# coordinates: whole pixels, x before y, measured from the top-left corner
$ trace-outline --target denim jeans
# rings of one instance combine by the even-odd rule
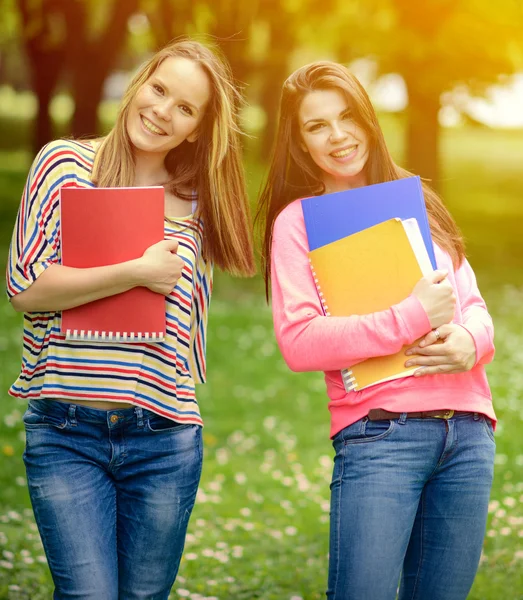
[[[329,577],[327,597],[332,600],[395,600],[399,584],[399,600],[465,600],[471,587],[478,567],[485,532],[489,497],[493,476],[495,443],[490,420],[477,413],[459,413],[450,419],[409,419],[405,413],[395,420],[371,421],[365,418],[345,428],[334,437],[333,444],[336,452],[331,487],[331,511]]]
[[[24,417],[27,438],[24,459],[33,509],[55,585],[54,600],[162,600],[167,599],[179,567],[189,518],[194,504],[202,467],[202,439],[200,426],[179,424],[138,407],[106,411],[49,400],[30,401]]]

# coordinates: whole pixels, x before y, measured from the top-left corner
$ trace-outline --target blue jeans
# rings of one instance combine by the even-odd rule
[[[485,532],[489,497],[493,476],[495,445],[491,421],[477,413],[459,413],[450,419],[409,419],[405,413],[395,420],[371,421],[365,418],[345,428],[334,437],[333,444],[336,452],[331,489],[330,557],[327,598],[334,600],[395,600],[399,584],[399,600],[465,600],[472,585],[478,566]]]
[[[24,417],[27,438],[24,459],[33,509],[55,585],[54,600],[162,600],[167,599],[177,573],[182,554],[188,521],[194,504],[202,467],[202,444],[201,427],[194,425],[181,425],[139,407],[117,410],[100,410],[49,400],[30,401]]]

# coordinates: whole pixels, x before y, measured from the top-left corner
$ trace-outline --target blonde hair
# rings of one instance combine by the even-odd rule
[[[211,98],[198,128],[198,137],[194,143],[184,142],[169,152],[164,162],[171,178],[165,187],[180,197],[187,197],[186,190],[193,190],[197,193],[198,205],[197,213],[204,223],[203,255],[223,269],[237,275],[253,275],[255,271],[249,206],[241,160],[240,130],[238,124],[237,111],[243,100],[234,85],[230,67],[216,48],[210,49],[199,42],[184,39],[172,42],[155,54],[136,74],[124,94],[114,127],[102,141],[97,153],[93,170],[93,182],[100,187],[124,187],[134,185],[134,160],[132,144],[127,131],[127,122],[130,106],[137,92],[166,58],[179,57],[190,59],[200,65],[208,77],[211,84]]]
[[[367,94],[355,76],[344,66],[331,61],[318,61],[302,67],[293,73],[284,83],[280,103],[279,120],[268,177],[260,196],[256,218],[256,223],[262,238],[262,272],[265,279],[267,295],[270,282],[270,274],[272,231],[275,219],[285,206],[298,198],[322,194],[326,191],[321,176],[322,172],[307,153],[303,152],[300,146],[301,137],[297,117],[302,100],[309,93],[316,90],[339,90],[347,99],[355,122],[365,131],[369,141],[369,157],[365,166],[367,185],[409,177],[413,174],[396,165],[389,152],[374,109]],[[422,182],[430,227],[434,241],[451,256],[455,269],[460,265],[464,257],[464,245],[459,229],[439,197],[426,183]]]

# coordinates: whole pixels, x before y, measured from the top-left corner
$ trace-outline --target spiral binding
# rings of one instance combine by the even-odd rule
[[[358,385],[354,376],[352,370],[347,368],[341,371],[342,378],[345,389],[348,392],[354,391],[357,389]],[[312,260],[309,256],[309,261],[313,277],[320,300],[325,316],[331,316],[329,311],[328,306],[317,277],[313,264]]]
[[[164,332],[112,332],[85,330],[74,330],[68,329],[65,333],[66,339],[74,341],[89,341],[113,343],[118,342],[128,343],[153,342],[159,342],[164,340]]]

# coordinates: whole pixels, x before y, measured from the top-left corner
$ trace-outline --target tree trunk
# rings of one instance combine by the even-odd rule
[[[406,138],[406,168],[413,173],[429,180],[431,186],[438,190],[441,184],[439,158],[439,149],[440,129],[438,119],[440,104],[440,93],[435,91],[425,91],[417,85],[421,78],[414,76],[404,76],[408,93],[408,100]]]
[[[35,14],[34,8],[28,0],[19,0],[18,5],[21,14],[24,27],[24,44],[30,64],[33,87],[38,101],[38,107],[35,130],[32,141],[33,154],[36,154],[42,146],[49,142],[53,137],[52,121],[49,112],[50,102],[64,65],[65,55],[65,49],[62,45],[54,44],[50,32],[50,19],[56,15],[53,2],[46,5],[42,16]]]

